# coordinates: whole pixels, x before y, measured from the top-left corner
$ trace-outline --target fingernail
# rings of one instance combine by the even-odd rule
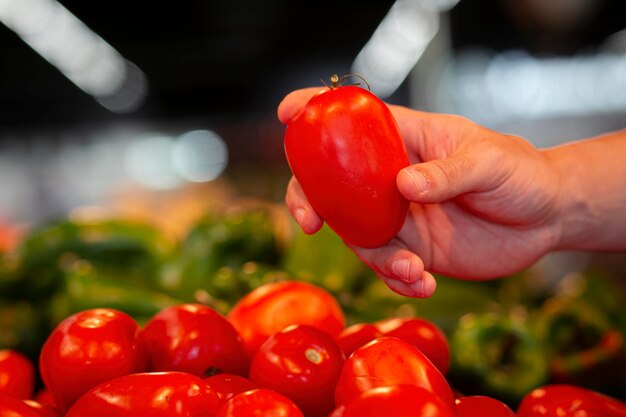
[[[391,268],[393,274],[397,278],[405,282],[411,282],[410,271],[410,260],[406,258],[401,258],[393,261]]]
[[[424,175],[424,174],[419,171],[415,170],[408,169],[404,171],[409,175],[409,177],[413,183],[414,187],[417,189],[418,193],[422,194],[427,191],[430,185],[429,181]]]
[[[294,217],[297,223],[300,225],[302,224],[302,220],[304,216],[305,212],[305,209],[303,208],[296,208],[294,211]]]

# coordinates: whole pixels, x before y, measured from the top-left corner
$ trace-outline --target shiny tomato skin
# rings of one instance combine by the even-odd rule
[[[347,404],[339,407],[329,417],[425,417],[456,417],[455,413],[433,393],[417,386],[404,384],[374,388],[364,392]],[[485,413],[484,417],[495,417]]]
[[[386,244],[400,229],[407,215],[409,204],[396,187],[396,176],[401,169],[409,165],[407,153],[396,122],[388,107],[373,94],[362,88],[351,86],[324,89],[310,100],[301,113],[287,124],[284,140],[285,152],[289,165],[313,208],[339,236],[352,245],[371,248]]]
[[[303,412],[308,417],[319,417],[326,416],[334,407],[334,388],[339,378],[344,360],[343,353],[333,338],[323,331],[309,325],[294,325],[286,328],[270,337],[259,349],[253,358],[250,369],[250,379],[263,388],[271,389],[284,395],[292,400]]]
[[[453,392],[442,374],[422,352],[410,343],[397,338],[384,336],[369,343],[354,351],[344,364],[341,375],[336,387],[335,396],[336,405],[346,404],[357,397],[363,392],[373,388],[403,384],[415,385],[433,393],[453,410],[455,406]]]
[[[404,340],[414,345],[424,353],[445,376],[448,371],[450,364],[450,347],[445,333],[435,324],[427,320],[419,318],[391,318],[376,322],[375,326],[386,336],[396,337]]]
[[[266,389],[256,389],[238,394],[226,402],[217,412],[216,417],[304,417],[302,411],[288,398],[274,391]]]
[[[295,281],[282,281],[263,285],[250,292],[236,303],[227,316],[230,321],[242,336],[247,354],[251,357],[260,346],[272,335],[290,325],[297,324],[304,324],[316,327],[335,337],[342,331],[345,325],[345,316],[339,304],[332,294],[320,287],[305,282]]]
[[[221,405],[231,398],[240,393],[258,388],[258,386],[248,378],[239,375],[231,374],[219,374],[206,378],[205,377],[205,382],[215,391],[219,398]]]
[[[23,400],[25,404],[32,408],[42,417],[62,417],[61,412],[55,407],[49,404],[44,403],[40,403],[34,400]]]
[[[0,392],[21,399],[27,399],[32,397],[34,391],[35,371],[35,367],[30,359],[18,351],[10,349],[4,349],[0,351]]]
[[[100,308],[83,311],[70,316],[57,325],[45,342],[41,350],[39,366],[43,381],[61,411],[65,411],[84,393],[101,382],[123,375],[146,371],[148,364],[148,353],[138,325],[131,317],[124,313],[113,309]]]
[[[79,398],[69,410],[65,417],[133,417],[137,416],[164,417],[213,417],[219,406],[219,399],[217,395],[201,378],[191,374],[179,372],[149,372],[122,376],[103,383],[93,388]]]
[[[455,400],[456,403],[457,417],[482,417],[486,416],[493,417],[516,417],[516,415],[507,405],[500,401],[490,397],[477,395],[475,396],[463,396]]]
[[[372,323],[357,323],[347,327],[341,332],[337,338],[337,341],[346,358],[350,356],[356,349],[383,335]]]
[[[241,375],[247,374],[248,360],[244,350],[242,339],[238,332],[226,318],[208,306],[197,304],[182,304],[163,309],[151,318],[143,328],[143,337],[147,345],[150,357],[150,371],[177,371],[191,373],[201,377],[205,377],[217,373],[231,373]]]
[[[0,417],[42,417],[42,415],[35,409],[27,404],[23,400],[4,393],[0,392]]]
[[[524,397],[518,407],[517,412],[518,417],[626,417],[626,404],[616,399],[586,388],[565,384],[555,384],[541,387],[530,392]]]

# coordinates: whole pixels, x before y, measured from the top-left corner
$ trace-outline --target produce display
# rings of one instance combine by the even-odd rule
[[[344,244],[327,225],[314,235],[305,235],[289,222],[281,208],[264,203],[221,212],[211,212],[200,218],[182,239],[175,239],[154,225],[120,218],[81,220],[68,219],[30,230],[15,247],[0,253],[0,415],[39,416],[122,416],[139,415],[224,416],[275,415],[315,417],[388,416],[477,416],[487,409],[492,416],[618,416],[626,416],[625,294],[619,281],[593,267],[548,286],[537,268],[504,279],[480,284],[438,276],[438,292],[430,299],[410,299],[391,292]]]

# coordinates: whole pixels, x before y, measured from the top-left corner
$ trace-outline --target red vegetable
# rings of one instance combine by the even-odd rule
[[[40,357],[40,369],[42,378],[60,410],[64,411],[85,392],[100,383],[122,375],[146,371],[148,363],[148,353],[138,325],[131,317],[124,313],[111,309],[93,309],[77,313],[63,320],[52,332],[44,344]]]
[[[576,386],[563,384],[542,386],[532,391],[524,397],[517,410],[518,417],[626,417],[626,404],[613,398],[588,389]]]
[[[218,395],[200,378],[194,375],[180,372],[160,372],[158,373],[143,373],[127,375],[104,382],[86,393],[71,407],[65,417],[187,417],[210,417],[214,416],[219,405]]]
[[[220,403],[223,404],[231,398],[240,393],[259,388],[256,384],[249,379],[242,376],[231,374],[219,374],[206,378],[205,377],[205,382],[216,392],[220,400]]]
[[[262,343],[275,333],[293,324],[304,324],[316,327],[335,337],[343,330],[345,323],[345,317],[337,301],[328,291],[308,283],[297,281],[283,281],[264,285],[255,289],[238,301],[229,313],[227,317],[242,336],[247,353],[252,356]]]
[[[360,394],[357,398],[345,405],[338,407],[329,417],[445,417],[456,417],[453,411],[435,395],[431,392],[413,385],[402,384],[385,387],[374,388]],[[485,413],[482,417],[497,417]]]
[[[385,244],[398,233],[407,215],[409,204],[398,191],[396,184],[396,176],[401,169],[410,164],[396,121],[387,106],[373,94],[365,89],[354,86],[339,86],[335,83],[312,98],[301,113],[288,123],[284,140],[286,156],[291,169],[313,208],[337,234],[350,244],[363,247],[377,247]]]
[[[409,342],[393,337],[381,337],[356,350],[345,362],[335,393],[335,400],[337,405],[346,404],[357,397],[363,392],[373,388],[403,384],[415,385],[433,393],[454,411],[455,405],[453,393],[443,375],[422,352]]]
[[[224,317],[209,307],[198,304],[184,304],[163,309],[150,319],[143,329],[143,336],[148,348],[151,362],[150,367],[151,371],[178,371],[191,373],[203,377],[218,373],[232,373],[242,375],[247,373],[248,362],[241,337],[230,322]]]
[[[392,318],[380,321],[374,324],[382,334],[386,336],[396,337],[409,342],[421,350],[445,376],[447,372],[450,364],[450,348],[446,336],[442,330],[433,323],[427,320],[419,318]]]
[[[476,395],[478,396],[463,396],[456,399],[456,408],[458,417],[483,417],[487,416],[492,417],[516,417],[515,413],[504,403],[496,399],[489,397]]]
[[[33,395],[35,375],[35,368],[31,360],[16,350],[5,349],[0,351],[0,392],[21,399],[28,399]]]
[[[346,358],[350,356],[355,350],[369,342],[384,335],[373,324],[367,323],[357,323],[345,328],[336,339]]]
[[[232,398],[223,406],[219,410],[216,417],[282,417],[304,417],[303,413],[299,409],[290,399],[274,391],[266,389],[258,389],[238,394]]]
[[[19,399],[1,392],[0,393],[0,417],[40,417],[44,416],[34,408],[24,402],[24,400]]]
[[[333,338],[323,331],[311,326],[303,325],[293,325],[275,334],[266,341],[255,354],[250,367],[250,378],[261,387],[271,389],[280,393],[291,399],[308,417],[326,417],[334,407],[334,389],[338,380],[344,360],[343,353]]]

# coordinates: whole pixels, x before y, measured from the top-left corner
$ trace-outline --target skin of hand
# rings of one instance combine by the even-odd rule
[[[436,282],[431,272],[469,280],[484,280],[506,276],[530,265],[543,255],[561,245],[562,219],[566,201],[563,176],[551,153],[538,150],[522,138],[493,131],[458,116],[426,113],[402,107],[389,105],[403,137],[411,165],[397,174],[397,188],[411,203],[409,213],[400,232],[386,246],[370,249],[351,246],[352,250],[395,292],[412,297],[429,297],[435,292]],[[322,227],[323,221],[311,206],[296,179],[292,177],[287,188],[285,201],[293,217],[306,233],[314,233]],[[285,125],[300,113],[308,101],[321,88],[310,88],[295,91],[285,97],[278,108],[278,119]]]

